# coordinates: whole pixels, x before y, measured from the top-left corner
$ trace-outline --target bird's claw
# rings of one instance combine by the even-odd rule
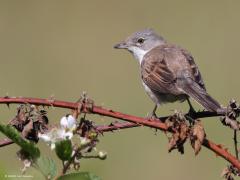
[[[155,112],[150,113],[147,117],[147,119],[151,120],[152,119],[158,119],[158,118]]]

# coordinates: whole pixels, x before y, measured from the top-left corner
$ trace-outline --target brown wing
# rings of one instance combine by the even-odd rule
[[[188,62],[191,68],[194,79],[195,82],[201,86],[199,87],[201,87],[205,90],[206,90],[201,74],[197,66],[194,61],[194,59],[190,53],[184,49],[181,49],[182,54],[186,57],[186,59]]]
[[[205,86],[203,82],[202,78],[197,66],[194,61],[192,55],[186,50],[173,45],[162,45],[151,50],[151,52],[146,54],[141,65],[142,67],[142,76],[143,80],[152,90],[159,91],[167,93],[171,90],[175,88],[174,83],[180,74],[184,73],[188,73],[190,78],[198,84],[202,88],[205,90]]]
[[[164,48],[161,46],[155,48],[145,55],[141,65],[141,73],[143,81],[151,90],[156,92],[163,93],[171,93],[172,89],[174,92],[176,78],[175,74],[172,72],[167,63],[165,56]],[[173,92],[172,92],[173,95],[175,93]]]
[[[187,62],[189,63],[192,74],[192,76],[190,77],[186,77],[181,80],[177,81],[178,86],[187,94],[195,100],[205,108],[210,111],[216,112],[221,109],[221,107],[219,103],[209,95],[206,91],[205,85],[204,84],[200,73],[197,66],[196,65],[193,58],[190,53],[183,49],[181,49],[182,53],[186,58]]]

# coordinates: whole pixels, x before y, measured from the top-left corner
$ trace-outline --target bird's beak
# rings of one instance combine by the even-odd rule
[[[123,41],[115,45],[114,46],[115,49],[127,49],[128,48],[128,44],[127,46],[126,42]]]

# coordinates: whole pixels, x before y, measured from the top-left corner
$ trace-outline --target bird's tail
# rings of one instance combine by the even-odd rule
[[[217,112],[221,110],[221,105],[206,92],[206,90],[201,87],[195,82],[191,80],[191,82],[190,84],[188,80],[188,83],[181,83],[183,91],[188,95],[195,100],[207,110],[213,112]]]

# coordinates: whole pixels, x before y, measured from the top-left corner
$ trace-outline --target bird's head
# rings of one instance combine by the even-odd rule
[[[135,57],[137,59],[140,61],[141,61],[144,55],[149,51],[155,47],[163,44],[166,43],[166,42],[163,37],[162,37],[157,34],[151,29],[145,29],[141,31],[139,31],[134,33],[128,37],[123,41],[115,45],[114,48],[119,49],[126,49],[132,53]]]

